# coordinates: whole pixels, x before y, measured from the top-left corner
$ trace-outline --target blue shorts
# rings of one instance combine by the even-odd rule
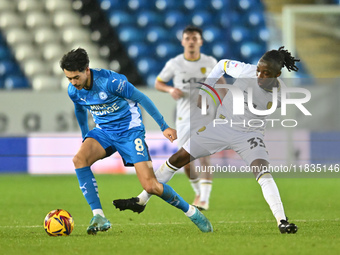
[[[117,136],[117,134],[97,128],[95,128],[87,133],[84,140],[89,137],[93,138],[98,141],[101,145],[106,151],[106,157],[108,157],[114,153],[118,151],[122,158],[125,166],[132,166],[136,163],[146,161],[151,161],[147,145],[145,142],[145,131],[138,129],[132,129],[128,131],[124,132],[123,136]]]

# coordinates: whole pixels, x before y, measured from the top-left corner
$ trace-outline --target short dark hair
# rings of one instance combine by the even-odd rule
[[[284,46],[281,46],[278,50],[274,50],[268,51],[263,55],[261,59],[267,61],[273,61],[277,63],[281,69],[284,67],[286,67],[289,72],[292,70],[294,71],[298,71],[298,67],[295,64],[295,62],[299,62],[300,60],[293,57],[289,51],[284,49]]]
[[[77,48],[79,49],[74,49],[64,55],[60,61],[60,66],[62,70],[66,69],[68,71],[76,71],[83,72],[89,65],[89,58],[87,53],[86,50],[85,50],[81,48]]]
[[[199,33],[201,37],[203,37],[202,34],[202,29],[198,27],[192,25],[188,25],[183,31],[182,36],[184,33],[188,33],[195,32]]]

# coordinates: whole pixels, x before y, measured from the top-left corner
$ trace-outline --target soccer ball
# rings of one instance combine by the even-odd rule
[[[44,220],[44,228],[47,234],[51,236],[66,236],[70,235],[74,227],[74,222],[73,218],[70,213],[65,210],[61,209],[57,209],[49,212],[46,216]]]

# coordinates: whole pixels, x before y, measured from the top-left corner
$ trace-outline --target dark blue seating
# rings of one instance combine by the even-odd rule
[[[28,79],[25,76],[18,74],[16,75],[9,75],[5,80],[4,84],[4,88],[9,90],[14,89],[25,89],[30,87]]]

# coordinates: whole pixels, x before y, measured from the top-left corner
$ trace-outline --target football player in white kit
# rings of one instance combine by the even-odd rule
[[[197,82],[203,82],[212,69],[217,64],[217,60],[200,52],[200,49],[203,43],[201,28],[189,25],[183,30],[181,43],[184,49],[183,53],[168,61],[158,76],[155,82],[155,88],[160,91],[169,93],[176,102],[176,126],[178,138],[177,142],[178,148],[181,148],[190,137],[190,133],[199,128],[202,124],[206,124],[214,119],[216,112],[216,108],[210,106],[206,116],[200,115],[200,110],[197,106],[198,94],[199,90],[195,87],[201,86]],[[188,177],[195,192],[194,205],[201,209],[207,210],[209,207],[209,200],[212,187],[212,175],[209,171],[200,173],[195,172],[192,164],[188,164],[183,167]],[[203,167],[209,165],[209,157],[202,157],[199,162]],[[226,83],[222,76],[218,83]],[[172,80],[173,86],[166,84]]]
[[[281,233],[296,233],[298,229],[294,223],[289,223],[284,211],[279,192],[276,184],[271,174],[268,170],[269,164],[269,157],[263,139],[264,125],[258,125],[264,123],[268,116],[261,116],[254,114],[252,109],[260,110],[264,111],[270,109],[273,103],[273,89],[278,91],[286,85],[283,82],[279,77],[281,74],[281,70],[284,66],[290,71],[296,71],[299,69],[294,64],[300,59],[295,59],[283,46],[276,50],[272,50],[267,52],[262,56],[257,65],[246,64],[241,62],[224,59],[218,62],[205,81],[207,85],[214,86],[216,81],[225,73],[237,79],[233,85],[237,87],[243,91],[245,100],[244,107],[244,115],[233,115],[233,99],[232,94],[229,90],[217,112],[216,117],[228,124],[220,125],[216,125],[215,121],[211,122],[203,128],[199,132],[193,133],[189,140],[158,169],[155,174],[159,182],[166,182],[171,179],[173,175],[177,170],[195,159],[207,156],[223,150],[231,149],[238,153],[242,158],[249,165],[262,189],[263,195],[271,210],[277,222],[278,227]],[[135,207],[143,207],[150,197],[144,190],[138,197],[139,202],[133,205],[128,203],[129,199],[124,200],[126,205],[129,204],[125,209],[135,210]],[[253,94],[253,98],[252,106],[248,105],[247,96],[248,88],[252,88]],[[277,102],[279,108],[281,99],[278,95]],[[259,121],[257,125],[253,125],[255,120]],[[253,120],[251,126],[248,120]]]

